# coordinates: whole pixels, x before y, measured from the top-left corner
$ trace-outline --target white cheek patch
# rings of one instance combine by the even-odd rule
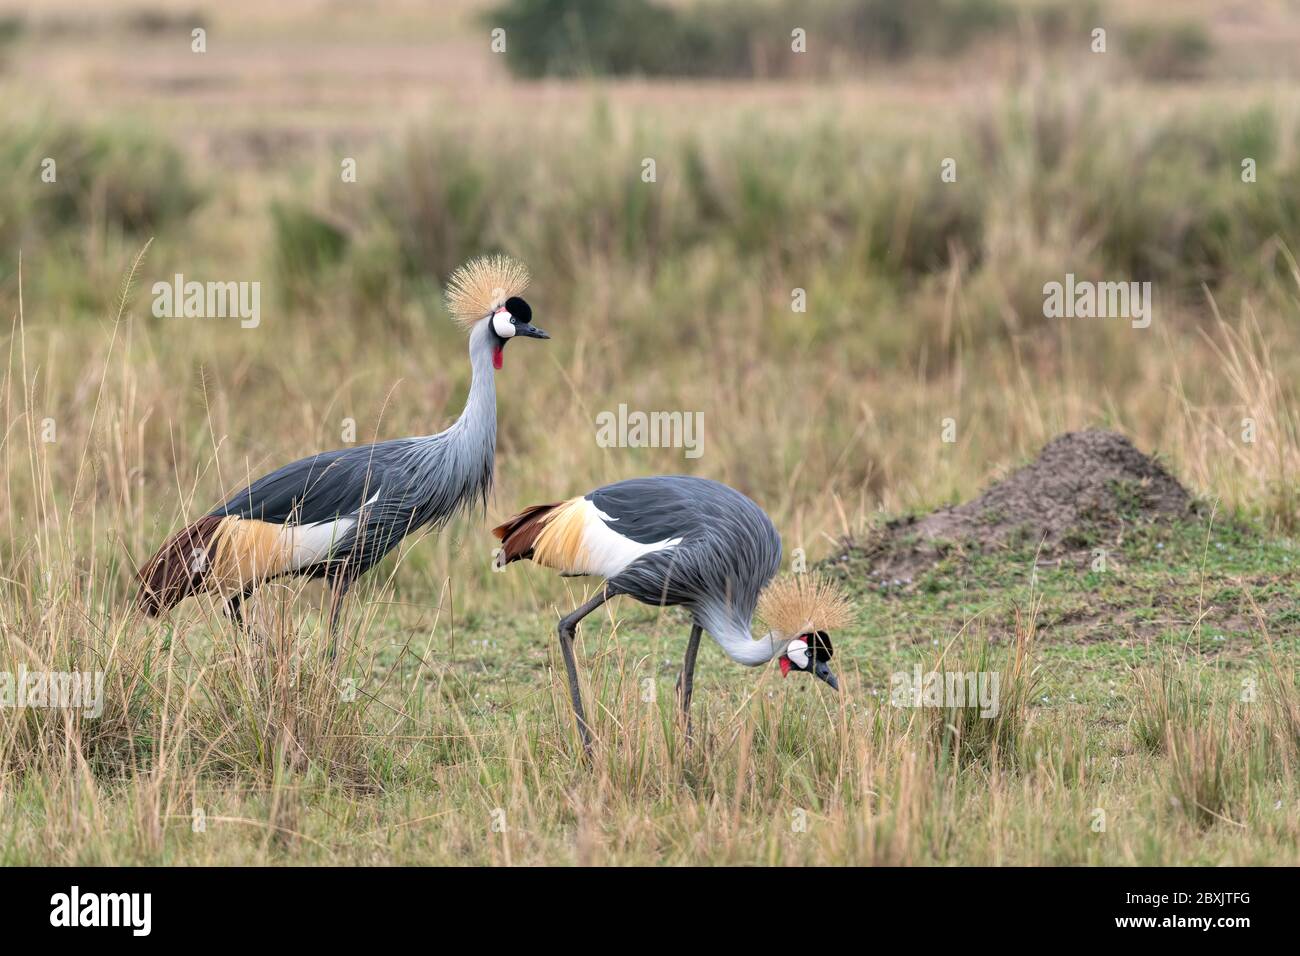
[[[515,327],[512,321],[512,317],[509,311],[502,309],[493,314],[493,327],[498,336],[504,339],[509,338],[515,335]]]
[[[796,639],[789,644],[786,651],[786,655],[797,668],[802,669],[806,669],[809,662],[809,653],[807,643],[801,639]]]

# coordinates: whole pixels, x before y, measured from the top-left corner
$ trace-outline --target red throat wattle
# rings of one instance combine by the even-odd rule
[[[503,348],[499,347],[494,348],[493,357],[493,365],[496,370],[501,370],[503,367]]]
[[[789,658],[783,655],[779,660],[780,665],[783,677],[787,677],[792,665]]]

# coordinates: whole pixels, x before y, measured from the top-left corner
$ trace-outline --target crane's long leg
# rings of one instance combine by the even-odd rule
[[[607,600],[607,593],[603,589],[600,593],[559,621],[557,628],[561,647],[564,658],[574,711],[585,756],[589,757],[591,753],[591,740],[582,702],[575,659],[572,645],[578,623]]]
[[[692,626],[685,657],[683,670],[678,679],[677,688],[686,727],[686,735],[688,742],[692,737],[692,728],[690,716],[690,709],[693,687],[693,676],[702,630],[701,626],[697,623]]]
[[[338,626],[344,599],[354,580],[354,576],[344,573],[331,579],[331,594],[329,623],[330,641],[329,660],[336,659],[338,639]]]
[[[249,629],[242,615],[242,604],[252,592],[253,587],[248,587],[230,596],[227,601],[227,611],[238,632],[247,632]]]

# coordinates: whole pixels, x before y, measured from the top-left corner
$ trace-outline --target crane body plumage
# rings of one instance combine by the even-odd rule
[[[752,667],[770,660],[776,648],[770,640],[754,641],[749,628],[762,589],[780,568],[782,542],[768,515],[747,496],[719,482],[688,476],[658,476],[620,481],[560,504],[534,518],[535,524],[517,539],[504,532],[506,562],[526,557],[566,574],[590,574],[605,577],[608,596],[624,594],[652,606],[684,606],[732,659]],[[529,556],[522,553],[530,529],[537,531]]]
[[[528,508],[493,531],[502,542],[505,562],[528,559],[567,575],[598,575],[606,580],[599,594],[559,622],[560,638],[570,676],[570,687],[584,748],[590,748],[589,735],[578,690],[571,646],[577,622],[609,598],[622,594],[653,606],[683,606],[692,615],[692,630],[682,682],[683,708],[688,716],[695,655],[701,631],[707,631],[733,661],[753,667],[785,654],[807,633],[822,652],[796,661],[796,669],[809,669],[835,687],[835,679],[825,664],[831,645],[817,622],[818,602],[783,617],[799,622],[787,632],[772,628],[756,640],[751,632],[755,612],[781,564],[783,543],[768,515],[749,497],[719,482],[691,476],[656,476],[617,482],[568,501]],[[807,595],[795,589],[796,604]]]
[[[503,343],[516,333],[543,339],[547,335],[531,326],[531,310],[520,299],[507,299],[526,321],[521,324],[502,307],[471,325],[468,348],[472,377],[463,413],[449,428],[436,434],[392,440],[316,454],[285,465],[244,487],[202,518],[173,535],[141,571],[142,583],[137,603],[147,614],[156,615],[193,593],[212,591],[224,597],[238,620],[240,602],[254,587],[287,573],[328,579],[335,591],[330,628],[335,626],[339,603],[351,584],[417,529],[442,526],[461,511],[486,505],[493,481],[496,434],[495,370],[500,368]]]
[[[333,531],[318,556],[306,550],[298,557],[308,564],[284,570],[320,575],[346,566],[354,576],[362,575],[415,530],[443,525],[461,511],[486,504],[493,480],[496,428],[496,401],[490,344],[484,327],[470,337],[472,378],[464,412],[450,428],[433,435],[398,439],[319,454],[282,467],[237,493],[210,514],[294,528],[314,526]]]

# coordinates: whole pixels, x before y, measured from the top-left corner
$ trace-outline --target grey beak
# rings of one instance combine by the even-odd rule
[[[828,684],[833,689],[838,691],[838,681],[826,662],[819,661],[816,664],[814,671],[815,676]]]
[[[550,339],[549,334],[543,330],[532,325],[527,325],[517,326],[515,331],[517,336],[523,336],[541,339]]]

